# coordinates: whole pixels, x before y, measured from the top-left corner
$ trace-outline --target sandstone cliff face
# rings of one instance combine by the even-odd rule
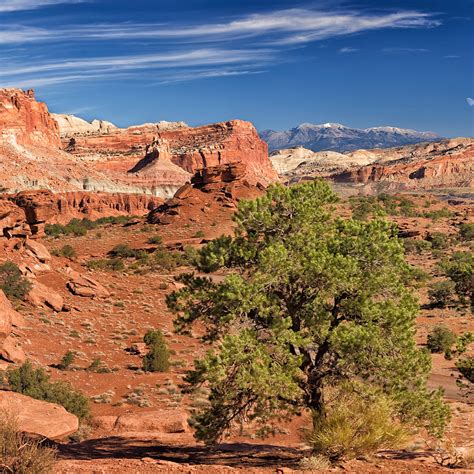
[[[403,190],[454,188],[464,188],[468,190],[474,188],[474,139],[453,139],[435,143],[426,144],[405,149],[384,150],[380,154],[376,163],[366,166],[338,173],[330,177],[337,183],[360,185],[365,185],[369,191],[372,187],[375,190],[385,189],[394,191]]]
[[[36,101],[34,92],[31,90],[25,92],[17,89],[0,89],[0,137],[2,141],[14,142],[20,145],[35,145],[56,148],[57,150],[61,146],[58,123],[51,117],[45,104]]]
[[[88,218],[92,220],[105,217],[131,214],[136,215],[144,215],[156,208],[164,202],[160,199],[149,195],[127,194],[73,192],[59,193],[55,194],[49,191],[26,191],[13,195],[0,195],[0,236],[13,237],[21,237],[33,235],[42,236],[45,224],[51,224],[56,223],[65,224],[74,218]]]
[[[246,165],[246,178],[252,183],[260,182],[265,185],[277,180],[278,176],[269,160],[267,145],[261,140],[252,124],[244,121],[235,120],[199,127],[176,126],[152,124],[115,130],[95,135],[77,135],[72,138],[63,140],[65,150],[92,163],[95,169],[113,176],[117,173],[122,174],[128,171],[128,181],[137,185],[148,185],[150,189],[155,189],[162,184],[169,187],[175,185],[177,190],[197,169],[229,163],[242,162]]]

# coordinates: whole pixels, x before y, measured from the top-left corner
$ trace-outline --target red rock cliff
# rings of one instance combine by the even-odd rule
[[[18,89],[0,89],[0,139],[8,141],[14,140],[21,145],[33,145],[49,147],[60,148],[61,144],[58,124],[51,116],[45,104],[36,101],[34,92],[31,90],[25,92]]]

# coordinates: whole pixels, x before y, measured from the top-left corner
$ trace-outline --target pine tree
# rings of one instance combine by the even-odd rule
[[[290,417],[306,409],[318,420],[325,416],[327,390],[357,380],[392,401],[397,419],[402,422],[425,427],[433,434],[441,435],[449,414],[439,391],[429,391],[426,384],[431,367],[430,355],[417,347],[414,337],[418,305],[410,286],[413,270],[405,261],[403,248],[393,224],[379,219],[364,221],[339,218],[335,210],[336,196],[326,182],[315,181],[287,188],[281,185],[271,186],[263,196],[253,201],[241,201],[235,216],[236,232],[234,237],[223,236],[204,247],[196,261],[197,270],[210,272],[225,269],[225,277],[216,281],[193,274],[182,275],[180,279],[186,286],[168,296],[168,305],[177,315],[175,325],[178,332],[189,333],[194,323],[204,324],[206,329],[203,340],[213,344],[206,356],[196,362],[195,369],[186,377],[191,389],[205,384],[210,388],[209,406],[196,413],[196,438],[212,443],[229,433],[235,425],[246,422],[261,426],[261,434],[270,432],[282,417]]]

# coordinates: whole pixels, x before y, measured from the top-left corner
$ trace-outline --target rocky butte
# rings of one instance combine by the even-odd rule
[[[36,100],[34,92],[15,89],[0,89],[0,187],[11,195],[22,191],[48,190],[54,194],[38,193],[35,197],[30,193],[30,201],[37,199],[41,208],[46,201],[57,212],[52,221],[62,221],[74,217],[96,217],[130,212],[140,214],[147,213],[161,203],[160,199],[169,198],[190,179],[196,170],[210,166],[232,163],[243,163],[244,174],[249,183],[267,185],[279,178],[268,158],[267,145],[261,140],[252,124],[237,120],[193,128],[182,122],[162,122],[145,124],[122,129],[109,122],[96,120],[91,123],[74,116],[50,114],[46,105]]]

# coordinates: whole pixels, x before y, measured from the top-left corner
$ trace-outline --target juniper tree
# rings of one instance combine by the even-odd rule
[[[235,425],[245,422],[260,426],[261,433],[268,433],[278,420],[307,410],[320,417],[325,415],[325,393],[328,388],[356,380],[379,392],[393,401],[398,419],[404,422],[425,427],[435,434],[441,435],[449,413],[442,401],[440,391],[429,391],[426,382],[431,366],[430,355],[417,347],[414,337],[418,304],[410,286],[413,270],[405,261],[403,248],[394,225],[384,220],[375,219],[364,222],[339,217],[335,207],[337,197],[326,182],[316,181],[287,188],[281,185],[270,186],[265,195],[253,201],[240,201],[234,220],[236,225],[234,237],[224,236],[211,242],[201,250],[196,261],[197,270],[203,272],[222,271],[223,278],[214,279],[189,273],[178,278],[186,286],[168,296],[167,305],[176,313],[175,326],[179,333],[189,333],[196,322],[205,329],[202,339],[211,345],[207,355],[195,363],[195,369],[186,376],[191,389],[204,385],[209,388],[209,405],[195,415],[196,437],[211,444],[230,432]]]

